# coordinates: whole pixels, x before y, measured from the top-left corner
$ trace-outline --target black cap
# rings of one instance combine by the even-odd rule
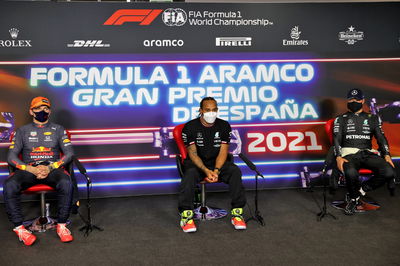
[[[347,94],[347,98],[348,100],[353,99],[360,100],[364,99],[364,95],[362,91],[360,89],[356,88],[349,90],[349,92]]]

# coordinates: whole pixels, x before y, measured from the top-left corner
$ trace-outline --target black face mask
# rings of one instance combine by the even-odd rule
[[[360,110],[361,109],[362,109],[363,104],[358,102],[348,102],[347,104],[347,108],[352,112],[354,113]]]
[[[49,113],[48,113],[43,110],[39,112],[33,112],[35,115],[35,119],[40,122],[42,123],[48,120],[49,117]]]

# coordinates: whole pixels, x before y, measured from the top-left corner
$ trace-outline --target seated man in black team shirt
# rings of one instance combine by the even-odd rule
[[[69,216],[71,210],[73,187],[71,179],[69,175],[62,167],[71,161],[73,154],[71,143],[63,127],[48,121],[51,112],[49,99],[42,97],[37,97],[32,100],[29,112],[33,118],[33,122],[23,126],[16,130],[14,137],[9,148],[8,159],[8,163],[17,169],[4,181],[3,191],[6,210],[10,221],[14,224],[15,228],[13,230],[25,245],[31,245],[35,242],[36,238],[30,231],[26,230],[23,224],[23,216],[21,211],[20,196],[22,191],[36,184],[45,184],[55,188],[58,195],[58,216],[57,233],[62,242],[69,242],[73,240],[73,236],[66,226],[66,222]],[[22,160],[18,157],[22,154]],[[61,158],[61,152],[64,154]]]
[[[189,158],[184,161],[184,176],[181,182],[179,192],[179,210],[181,214],[181,218],[180,225],[184,232],[196,232],[196,227],[193,220],[193,201],[195,190],[195,185],[204,178],[211,183],[219,181],[229,184],[229,190],[232,201],[232,209],[231,211],[232,217],[231,221],[236,230],[246,229],[246,224],[243,218],[243,208],[246,203],[245,192],[242,184],[241,171],[233,162],[227,161],[228,156],[231,128],[228,122],[217,118],[217,103],[215,99],[211,97],[205,97],[200,104],[200,117],[188,122],[184,127],[182,133],[182,137],[187,148]]]
[[[354,214],[360,197],[367,192],[375,189],[381,186],[394,177],[394,165],[390,156],[388,143],[383,132],[381,122],[378,116],[364,112],[362,108],[365,101],[362,91],[358,89],[353,89],[348,92],[347,99],[348,112],[337,117],[334,122],[334,147],[338,169],[343,172],[345,177],[348,191],[347,204],[345,208],[345,214],[350,215]],[[373,177],[360,184],[358,172],[360,168],[364,168],[372,170],[374,174]],[[376,138],[379,146],[380,156],[378,151],[372,149],[372,136]]]

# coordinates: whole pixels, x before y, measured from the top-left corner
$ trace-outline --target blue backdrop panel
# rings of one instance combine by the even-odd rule
[[[70,132],[75,151],[92,177],[95,196],[114,196],[148,194],[176,193],[179,179],[175,164],[176,147],[172,137],[172,128],[197,116],[199,101],[206,96],[216,97],[219,107],[219,117],[230,122],[233,130],[231,151],[234,155],[244,152],[255,162],[266,178],[262,185],[266,188],[303,187],[305,182],[300,173],[306,165],[316,177],[321,170],[326,152],[330,145],[324,130],[325,122],[346,110],[345,95],[350,88],[358,87],[364,90],[368,100],[365,109],[381,115],[396,164],[400,153],[398,130],[400,110],[399,39],[398,3],[322,4],[152,4],[29,3],[0,3],[0,11],[0,131],[0,182],[7,178],[6,155],[9,143],[9,134],[16,128],[31,121],[26,109],[32,97],[42,95],[49,97],[53,105],[52,121],[64,125]],[[253,188],[254,176],[236,155],[235,161],[241,167],[246,188]],[[209,189],[226,189],[224,185],[218,184]],[[335,17],[341,13],[340,21]]]

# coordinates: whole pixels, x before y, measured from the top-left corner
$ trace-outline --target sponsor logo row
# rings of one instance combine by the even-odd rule
[[[11,38],[5,39],[0,39],[0,48],[18,47],[16,48],[33,47],[32,40],[22,39],[24,38],[18,38],[20,30],[16,28],[12,28],[8,31]],[[239,37],[215,37],[215,47],[241,47],[252,46],[253,37]],[[301,38],[302,33],[299,26],[293,26],[288,34],[288,38],[282,39],[282,46],[308,46],[311,42],[307,39]],[[338,40],[344,42],[349,45],[353,45],[360,41],[364,40],[364,32],[356,30],[354,26],[350,26],[346,30],[338,32]],[[143,47],[181,47],[185,45],[184,39],[147,39],[143,41]],[[111,47],[111,44],[106,43],[102,40],[74,40],[65,45],[69,48],[104,48]]]
[[[168,8],[166,9],[121,9],[114,12],[103,24],[109,26],[113,25],[118,26],[133,22],[141,26],[148,26],[159,19],[167,26],[172,27],[178,27],[186,25],[195,26],[270,26],[274,25],[274,22],[266,18],[256,18],[243,15],[241,11],[198,11],[192,10],[186,11],[180,8]]]

